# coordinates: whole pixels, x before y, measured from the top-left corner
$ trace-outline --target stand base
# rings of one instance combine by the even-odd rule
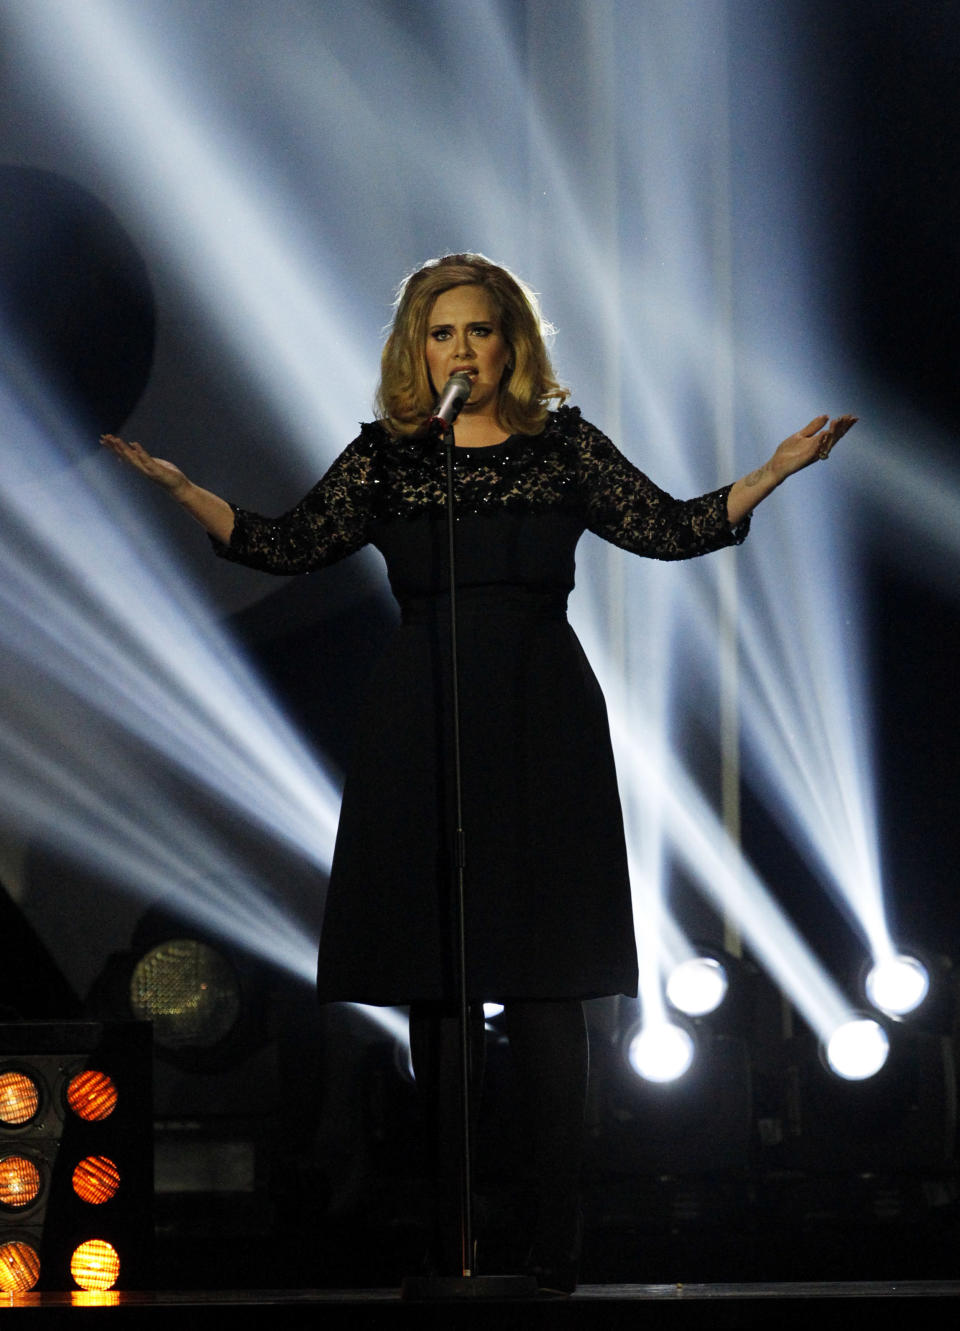
[[[403,1278],[401,1297],[405,1301],[451,1301],[522,1300],[536,1297],[538,1290],[536,1279],[531,1275],[511,1275],[459,1276],[416,1276]]]

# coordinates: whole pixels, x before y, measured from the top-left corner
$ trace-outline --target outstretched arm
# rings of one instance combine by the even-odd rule
[[[116,436],[108,434],[101,436],[101,443],[119,458],[169,494],[211,535],[225,545],[229,544],[235,521],[234,511],[227,502],[215,494],[196,485],[174,464],[151,456],[138,442],[127,442]]]
[[[859,419],[851,415],[845,415],[829,421],[826,416],[816,417],[805,427],[783,441],[768,461],[759,468],[734,483],[729,492],[727,503],[727,514],[730,525],[734,527],[745,519],[753,509],[789,476],[819,460],[825,460],[836,443]]]

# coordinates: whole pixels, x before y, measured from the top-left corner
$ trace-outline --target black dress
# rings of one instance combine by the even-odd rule
[[[464,760],[468,984],[473,999],[568,998],[636,992],[637,964],[621,811],[604,701],[595,676],[566,618],[566,599],[574,583],[574,549],[585,527],[626,550],[663,559],[691,557],[742,541],[748,524],[731,531],[725,514],[728,487],[690,501],[674,501],[634,467],[574,408],[562,407],[538,436],[514,436],[500,446],[455,450],[461,719]],[[367,688],[344,794],[320,945],[317,988],[321,999],[391,1004],[453,997],[450,843],[452,822],[449,732],[447,540],[442,452],[418,440],[393,440],[379,425],[366,425],[313,490],[289,513],[273,521],[239,509],[230,546],[217,548],[225,557],[275,573],[301,573],[325,566],[371,542],[382,551],[403,619]]]

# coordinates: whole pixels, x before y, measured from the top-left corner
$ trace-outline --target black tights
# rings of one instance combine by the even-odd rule
[[[588,1065],[587,1033],[581,1000],[517,1000],[505,1002],[505,1017],[523,1113],[532,1141],[537,1207],[529,1264],[540,1268],[575,1267],[579,1252],[579,1182],[582,1156]],[[412,1059],[426,1122],[430,1167],[437,1181],[437,1213],[436,1258],[447,1272],[459,1272],[459,1150],[461,1115],[459,1085],[459,1014],[440,1004],[422,1003],[411,1006],[410,1035]],[[474,1129],[482,1082],[484,1044],[482,1006],[471,1007],[471,1028]]]

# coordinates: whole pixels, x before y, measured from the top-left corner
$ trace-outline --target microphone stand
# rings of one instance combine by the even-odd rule
[[[404,1300],[516,1299],[533,1297],[537,1292],[536,1278],[525,1274],[479,1276],[475,1269],[475,1242],[473,1230],[473,1155],[471,1055],[465,911],[466,838],[463,826],[462,777],[457,620],[457,596],[454,485],[454,424],[435,418],[429,424],[444,439],[449,583],[451,720],[455,815],[456,825],[453,843],[454,905],[457,952],[455,971],[459,1013],[459,1064],[461,1117],[460,1166],[460,1226],[461,1276],[405,1277],[401,1293]]]

